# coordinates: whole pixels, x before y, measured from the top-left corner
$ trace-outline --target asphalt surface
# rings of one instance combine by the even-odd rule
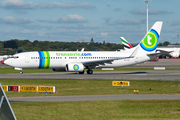
[[[117,80],[121,79],[126,80],[161,80],[176,81],[180,81],[180,71],[170,71],[164,70],[158,71],[160,70],[155,70],[153,71],[112,71],[94,72],[95,73],[91,74],[92,75],[86,74],[81,75],[83,74],[65,72],[47,73],[29,73],[19,74],[15,73],[11,74],[10,73],[6,74],[0,74],[0,79],[7,78],[12,78],[29,79],[95,79],[112,80]]]
[[[171,100],[180,99],[180,94],[157,94],[149,95],[133,94],[126,94],[124,95],[89,95],[73,96],[53,96],[37,97],[10,97],[8,98],[10,102],[58,102],[75,101],[90,101],[107,100],[128,100],[126,99],[133,100]]]

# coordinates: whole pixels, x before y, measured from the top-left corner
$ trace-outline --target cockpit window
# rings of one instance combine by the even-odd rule
[[[19,56],[15,56],[11,55],[13,56],[8,56],[8,58],[19,58]]]
[[[19,56],[14,56],[14,58],[19,58]]]
[[[14,58],[15,59],[19,58],[19,56],[9,55],[4,57],[3,56],[3,60],[5,60],[9,58]]]

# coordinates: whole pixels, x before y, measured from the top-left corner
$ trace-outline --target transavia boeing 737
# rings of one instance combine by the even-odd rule
[[[99,68],[116,68],[128,66],[133,65],[147,61],[152,60],[150,59],[156,58],[157,53],[156,50],[161,30],[162,25],[162,21],[157,21],[152,27],[149,31],[137,46],[123,51],[91,51],[44,51],[28,52],[24,52],[16,54],[10,57],[4,61],[4,64],[8,65],[12,67],[16,70],[20,70],[21,75],[23,73],[22,69],[26,68],[27,69],[34,68],[41,69],[46,68],[50,68],[54,71],[64,71],[79,72],[79,74],[84,74],[84,70],[87,69],[87,74],[91,74],[94,72],[90,69]]]

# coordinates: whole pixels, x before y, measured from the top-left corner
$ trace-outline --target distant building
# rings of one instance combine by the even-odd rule
[[[169,45],[166,47],[180,47],[180,45]]]

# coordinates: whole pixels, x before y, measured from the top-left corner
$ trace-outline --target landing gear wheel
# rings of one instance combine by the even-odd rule
[[[18,72],[21,74],[23,74],[23,71]]]
[[[84,74],[84,71],[80,72],[78,73],[80,74]]]
[[[93,71],[91,70],[87,70],[87,74],[93,74]]]

